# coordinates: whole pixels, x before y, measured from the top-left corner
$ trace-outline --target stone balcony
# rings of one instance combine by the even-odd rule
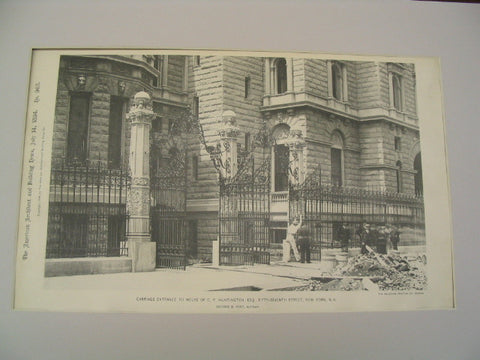
[[[349,102],[341,101],[331,98],[324,98],[305,91],[299,92],[286,92],[281,94],[271,95],[265,95],[263,98],[263,105],[260,111],[265,112],[274,111],[287,108],[292,108],[302,106],[309,106],[343,117],[358,121],[368,121],[382,119],[386,119],[393,123],[409,127],[414,129],[418,129],[418,117],[414,114],[402,112],[392,108],[388,108],[379,106],[371,108],[360,109],[353,106]]]

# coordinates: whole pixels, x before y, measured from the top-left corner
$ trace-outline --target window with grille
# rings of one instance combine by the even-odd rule
[[[67,160],[72,161],[85,162],[87,158],[88,130],[89,124],[90,103],[91,93],[72,93],[70,99],[70,106],[67,141]]]

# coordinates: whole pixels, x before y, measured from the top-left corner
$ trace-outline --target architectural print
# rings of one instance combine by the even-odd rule
[[[356,290],[355,277],[369,277],[382,289],[426,289],[427,281],[422,267],[426,262],[426,245],[419,121],[417,114],[416,74],[414,64],[290,57],[158,55],[61,55],[57,89],[53,137],[45,273],[45,277],[86,274],[153,271],[157,268],[216,267],[254,267],[258,264],[320,269],[332,279],[340,280],[338,290]],[[302,283],[289,290],[326,289],[321,278]],[[406,275],[414,270],[413,281]]]

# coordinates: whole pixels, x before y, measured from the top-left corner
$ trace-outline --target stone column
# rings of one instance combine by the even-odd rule
[[[270,58],[265,58],[265,62],[264,67],[265,65],[264,73],[265,71],[264,88],[265,92],[264,95],[270,95],[272,94],[271,87],[271,79],[270,81],[271,76],[271,72],[270,67],[271,67],[270,62],[271,62]]]
[[[129,257],[132,257],[132,272],[149,271],[155,270],[155,262],[156,244],[151,242],[150,227],[150,170],[149,166],[150,136],[151,121],[155,115],[152,110],[150,96],[144,92],[140,92],[135,95],[133,104],[127,117],[131,122],[131,130],[129,162],[131,177],[131,187],[128,193],[127,204],[127,212],[129,215],[127,236],[128,240]]]
[[[237,171],[237,139],[240,131],[236,124],[236,116],[235,112],[228,110],[223,113],[221,122],[222,122],[220,129],[218,132],[221,142],[222,175],[226,179],[233,177]]]
[[[291,58],[287,58],[286,61],[287,82],[287,92],[292,92],[294,91],[294,87],[293,80],[294,82],[293,71],[293,59]]]
[[[328,94],[328,98],[333,98],[333,86],[332,81],[333,83],[332,74],[332,64],[331,60],[327,60],[327,78]]]
[[[286,142],[289,147],[290,159],[290,167],[289,176],[291,184],[296,185],[303,183],[305,177],[304,154],[304,149],[306,145],[305,141],[302,134],[302,130],[292,129]]]

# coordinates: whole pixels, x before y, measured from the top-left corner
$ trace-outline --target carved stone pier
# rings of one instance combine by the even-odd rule
[[[131,122],[131,129],[129,163],[131,174],[131,187],[128,194],[127,205],[127,211],[129,215],[127,236],[128,240],[129,255],[132,259],[132,272],[153,271],[155,268],[156,243],[151,242],[150,227],[150,168],[149,164],[150,140],[150,134],[151,122],[154,116],[152,109],[150,96],[144,92],[140,92],[135,95],[133,104],[127,117]]]

